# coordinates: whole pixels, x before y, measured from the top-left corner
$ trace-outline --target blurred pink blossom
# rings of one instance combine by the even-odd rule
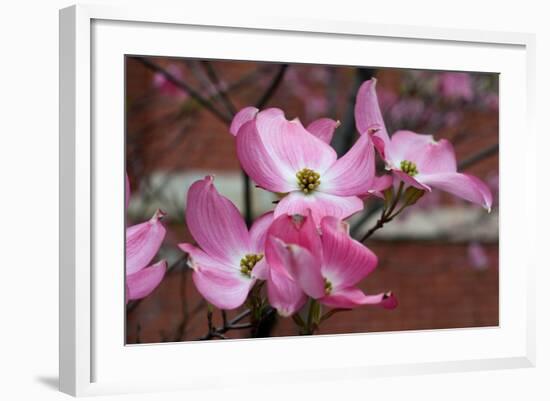
[[[160,72],[156,72],[153,77],[153,87],[157,90],[164,95],[178,98],[181,100],[188,97],[188,93],[181,88],[175,85],[167,79],[165,75]],[[171,64],[166,67],[166,71],[170,73],[173,76],[178,79],[182,79],[182,71],[176,64]]]
[[[485,250],[483,246],[478,242],[471,242],[468,247],[468,258],[472,267],[477,270],[486,270],[489,266],[489,259]]]
[[[455,100],[462,100],[469,101],[473,100],[474,94],[471,76],[467,73],[448,72],[444,72],[439,75],[438,88],[442,96],[448,99]]]

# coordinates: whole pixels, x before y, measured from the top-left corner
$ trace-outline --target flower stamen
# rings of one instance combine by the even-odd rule
[[[416,165],[414,162],[407,160],[403,160],[400,165],[401,171],[402,171],[412,177],[413,177],[419,173]]]
[[[240,272],[244,275],[250,278],[253,269],[258,262],[263,259],[264,255],[262,254],[246,254],[240,261]]]
[[[325,295],[330,295],[330,294],[332,291],[333,290],[332,283],[325,278],[324,279],[324,287]]]
[[[321,183],[320,178],[320,174],[308,168],[304,168],[296,173],[297,182],[300,190],[306,194],[313,192]]]

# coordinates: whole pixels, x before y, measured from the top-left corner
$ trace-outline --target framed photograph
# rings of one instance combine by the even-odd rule
[[[366,23],[281,19],[249,15],[238,20],[137,8],[115,9],[103,6],[74,6],[60,11],[60,180],[61,184],[60,341],[60,390],[75,395],[197,389],[299,381],[533,366],[535,357],[532,240],[535,211],[526,190],[535,178],[527,172],[533,154],[530,113],[533,109],[533,35],[376,25]]]

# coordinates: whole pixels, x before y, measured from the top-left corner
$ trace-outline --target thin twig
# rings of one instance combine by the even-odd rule
[[[274,94],[278,88],[284,77],[287,67],[288,69],[288,64],[282,64],[279,69],[278,73],[274,77],[271,83],[260,99],[256,103],[256,107],[261,110],[268,102]]]
[[[236,109],[232,102],[225,91],[223,91],[222,85],[213,65],[208,61],[205,60],[201,61],[201,65],[205,70],[208,76],[217,92],[216,94],[221,101],[224,105],[229,113],[233,116],[236,114]]]
[[[151,70],[160,73],[169,81],[176,86],[186,91],[189,95],[223,122],[228,125],[232,119],[220,111],[207,99],[203,97],[189,85],[182,80],[176,77],[166,70],[149,59],[141,57],[134,57],[134,59],[138,61]]]
[[[494,144],[484,149],[470,157],[464,160],[458,165],[458,169],[461,170],[468,168],[480,161],[486,158],[498,153],[499,148],[499,144]]]
[[[245,324],[248,326],[242,325],[237,325],[241,320],[247,317],[251,314],[251,310],[247,309],[241,313],[219,328],[215,328],[212,323],[212,316],[210,310],[207,316],[208,320],[209,332],[196,340],[207,340],[213,338],[227,338],[222,335],[229,331],[235,329],[242,329],[252,327]]]

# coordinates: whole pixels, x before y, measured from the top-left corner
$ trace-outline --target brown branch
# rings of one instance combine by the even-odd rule
[[[236,109],[226,92],[223,89],[219,78],[213,65],[209,61],[203,60],[200,63],[217,92],[216,95],[224,105],[228,112],[233,116],[237,113]]]
[[[477,163],[485,159],[486,158],[498,153],[499,148],[499,144],[494,144],[482,150],[476,154],[468,158],[463,160],[462,162],[458,164],[458,169],[461,170],[468,168]]]
[[[162,74],[166,79],[176,86],[185,91],[195,100],[213,114],[219,119],[226,124],[231,123],[231,118],[226,115],[217,109],[208,99],[204,98],[188,84],[182,80],[176,77],[154,62],[144,57],[132,57],[151,70]]]
[[[214,338],[227,338],[223,335],[228,331],[253,327],[250,323],[239,325],[238,324],[241,320],[247,317],[251,314],[251,310],[247,309],[238,315],[228,322],[225,318],[223,325],[219,328],[214,327],[212,323],[212,316],[210,310],[208,313],[208,333],[201,337],[195,340],[201,341],[208,340]]]
[[[288,67],[288,64],[282,64],[279,69],[278,73],[274,77],[271,83],[260,99],[256,103],[256,107],[261,110],[268,102],[274,94],[278,88],[284,77],[286,71]]]

